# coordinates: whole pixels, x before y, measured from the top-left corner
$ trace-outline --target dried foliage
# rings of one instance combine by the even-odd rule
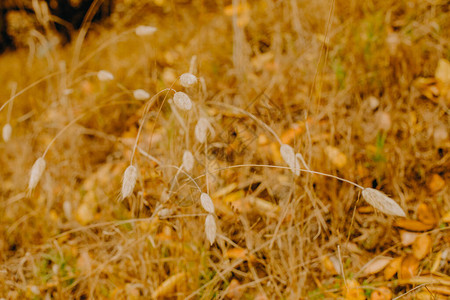
[[[116,10],[106,24],[86,24],[71,43],[60,46],[52,34],[52,18],[47,18],[45,30],[22,27],[16,38],[30,42],[26,48],[0,55],[0,122],[3,138],[0,144],[0,265],[0,298],[13,299],[393,299],[407,293],[404,298],[447,299],[450,293],[450,195],[449,191],[450,21],[447,1],[159,1],[117,0]]]

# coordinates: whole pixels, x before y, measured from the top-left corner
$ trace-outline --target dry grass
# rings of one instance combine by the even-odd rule
[[[11,140],[0,143],[0,296],[9,299],[112,299],[163,297],[180,299],[316,299],[345,297],[349,299],[388,299],[412,291],[404,297],[448,297],[450,260],[449,126],[450,84],[435,73],[440,59],[450,60],[450,13],[447,1],[253,1],[242,4],[236,15],[225,1],[124,1],[108,25],[94,25],[79,49],[75,43],[62,47],[40,40],[34,53],[24,49],[0,56],[1,105],[8,100],[15,81],[18,93],[42,78],[49,76],[15,98],[10,118],[6,108],[0,112],[0,124],[12,123]],[[361,190],[350,184],[331,178],[302,172],[296,177],[282,159],[278,140],[262,123],[270,127],[282,142],[292,146],[310,169],[341,177],[365,187],[375,188],[391,196],[407,214],[406,220],[388,216],[374,210],[360,199]],[[143,89],[152,96],[169,87],[186,93],[192,101],[192,110],[176,110],[168,90],[153,98],[133,160],[134,144],[140,121],[148,106],[133,97],[133,91]],[[72,122],[45,154],[46,168],[33,192],[27,194],[29,171],[59,131]],[[205,213],[200,202],[201,192],[210,194],[214,204],[207,222],[217,222],[217,241],[211,246],[205,234]],[[385,272],[368,272],[366,263],[383,255],[401,262],[393,277]],[[131,160],[138,173],[133,194],[120,202],[121,179]],[[195,125],[201,117],[211,123],[205,143],[196,141]],[[188,71],[200,78],[193,87],[182,87],[176,79]],[[159,28],[151,36],[137,36],[133,30],[140,24]],[[194,167],[188,172],[181,172],[186,149],[194,155]],[[96,76],[100,69],[113,73],[114,81],[99,81]],[[422,242],[406,245],[404,231]]]

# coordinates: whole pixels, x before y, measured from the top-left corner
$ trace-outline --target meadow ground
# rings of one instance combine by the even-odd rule
[[[40,18],[42,31],[22,31],[23,48],[0,55],[0,120],[4,139],[0,144],[0,297],[11,299],[369,299],[447,299],[450,295],[450,196],[448,183],[450,179],[450,4],[445,0],[323,1],[203,1],[118,1],[113,16],[101,24],[91,24],[89,34],[83,28],[69,45],[57,45],[48,18]],[[306,172],[307,168],[385,192],[396,202],[407,217],[391,216],[367,204],[358,186],[332,177]],[[128,177],[130,195],[123,199],[122,178],[131,160],[136,169],[136,183]],[[43,155],[46,163],[40,175],[35,170],[35,189],[28,188],[31,166]],[[179,76],[187,72],[194,74],[199,80],[187,88],[180,84]],[[188,94],[192,102],[185,98],[174,99],[174,90]],[[132,151],[141,125],[139,147]],[[292,146],[280,151],[280,143]]]

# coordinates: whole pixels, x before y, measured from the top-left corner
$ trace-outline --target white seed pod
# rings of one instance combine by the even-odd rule
[[[194,163],[194,157],[192,153],[190,151],[186,150],[183,155],[183,160],[182,167],[188,172],[189,172],[193,169]]]
[[[293,173],[298,176],[300,173],[300,165],[294,151],[292,147],[286,144],[282,144],[280,148],[280,153],[283,159],[290,168]]]
[[[157,30],[157,28],[152,26],[149,26],[141,25],[137,27],[136,27],[135,31],[136,35],[141,36],[149,36],[154,34]]]
[[[216,232],[217,228],[216,227],[216,223],[213,215],[212,214],[208,214],[205,221],[205,232],[206,236],[210,243],[211,246],[214,242],[216,237]]]
[[[113,74],[109,72],[104,70],[99,70],[97,74],[97,78],[101,81],[110,81],[114,79],[114,78]]]
[[[10,140],[12,132],[12,128],[10,124],[8,123],[6,124],[5,124],[2,130],[2,136],[4,141],[7,142]]]
[[[202,206],[208,213],[213,214],[215,210],[214,207],[214,205],[211,198],[210,197],[207,193],[202,193],[200,198],[201,200],[201,204]]]
[[[65,216],[67,220],[71,220],[72,218],[72,206],[70,201],[69,200],[65,200],[63,203],[63,211]]]
[[[150,94],[144,90],[142,89],[138,89],[133,92],[133,94],[134,98],[138,100],[148,100],[146,99],[150,98]]]
[[[406,217],[405,213],[399,205],[392,199],[380,191],[372,188],[366,188],[362,191],[362,195],[366,202],[368,202],[370,205],[384,213],[390,215]]]
[[[180,76],[180,84],[184,87],[189,87],[197,83],[197,77],[194,75],[190,73],[185,73]]]
[[[202,117],[198,120],[198,121],[195,127],[195,135],[196,139],[201,143],[204,143],[206,140],[208,130],[213,137],[215,133],[213,128],[210,123],[206,118]]]
[[[181,109],[187,111],[191,109],[192,107],[192,102],[189,96],[186,94],[182,92],[176,92],[174,95],[173,100],[176,106]]]
[[[28,187],[29,190],[33,190],[37,185],[46,167],[46,161],[41,157],[37,159],[32,167],[30,174],[29,182]]]
[[[137,177],[137,169],[133,165],[129,165],[131,166],[128,166],[124,173],[121,193],[122,195],[122,200],[126,198],[132,194],[136,183]]]

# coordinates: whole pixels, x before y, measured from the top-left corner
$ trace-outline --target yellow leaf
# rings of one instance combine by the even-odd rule
[[[399,278],[402,279],[408,279],[413,277],[418,274],[417,273],[419,265],[419,261],[415,256],[410,254],[403,259],[400,270],[399,274]]]
[[[385,267],[384,272],[384,276],[386,280],[388,280],[392,278],[400,269],[402,263],[403,257],[397,257],[390,261],[390,263]]]
[[[392,292],[386,287],[380,287],[378,288],[372,292],[370,300],[391,300],[392,298]]]
[[[239,191],[234,192],[227,195],[223,198],[223,201],[226,203],[231,203],[243,198],[245,196],[245,192],[243,190],[239,190]]]
[[[425,224],[432,225],[438,224],[437,223],[438,221],[433,212],[430,206],[424,203],[420,203],[417,209],[417,216],[418,220]]]
[[[228,249],[225,254],[225,258],[236,259],[241,259],[246,260],[253,261],[256,259],[254,255],[250,254],[249,256],[247,249],[239,248],[230,248],[232,249]]]
[[[363,300],[367,299],[365,298],[363,290],[357,281],[353,279],[349,280],[347,280],[347,285],[345,289],[345,299],[348,300]]]
[[[413,253],[414,256],[419,260],[423,259],[431,250],[432,241],[430,236],[428,235],[419,235],[415,241],[412,247]]]
[[[444,59],[440,58],[442,59],[439,59],[437,67],[435,73],[435,78],[441,82],[450,85],[450,63],[448,60]]]
[[[444,179],[440,176],[437,174],[433,174],[431,177],[430,181],[428,183],[428,187],[432,193],[436,193],[444,188],[446,184]]]
[[[325,255],[321,257],[321,259],[322,263],[326,271],[330,274],[335,275],[339,274],[339,262],[335,256],[329,257],[331,256]]]
[[[442,221],[448,223],[450,223],[450,211],[447,211],[442,218]]]
[[[347,162],[347,158],[344,153],[341,152],[338,148],[331,146],[326,146],[325,151],[326,154],[331,161],[337,168],[341,168],[345,166]]]
[[[184,282],[184,281],[187,276],[186,272],[181,272],[171,276],[167,279],[153,292],[152,297],[154,299],[156,299],[160,297],[164,297],[175,291],[178,283]]]
[[[402,228],[407,230],[414,231],[426,231],[431,229],[435,227],[434,226],[429,224],[425,224],[419,221],[405,218],[399,218],[394,222],[394,226]]]

